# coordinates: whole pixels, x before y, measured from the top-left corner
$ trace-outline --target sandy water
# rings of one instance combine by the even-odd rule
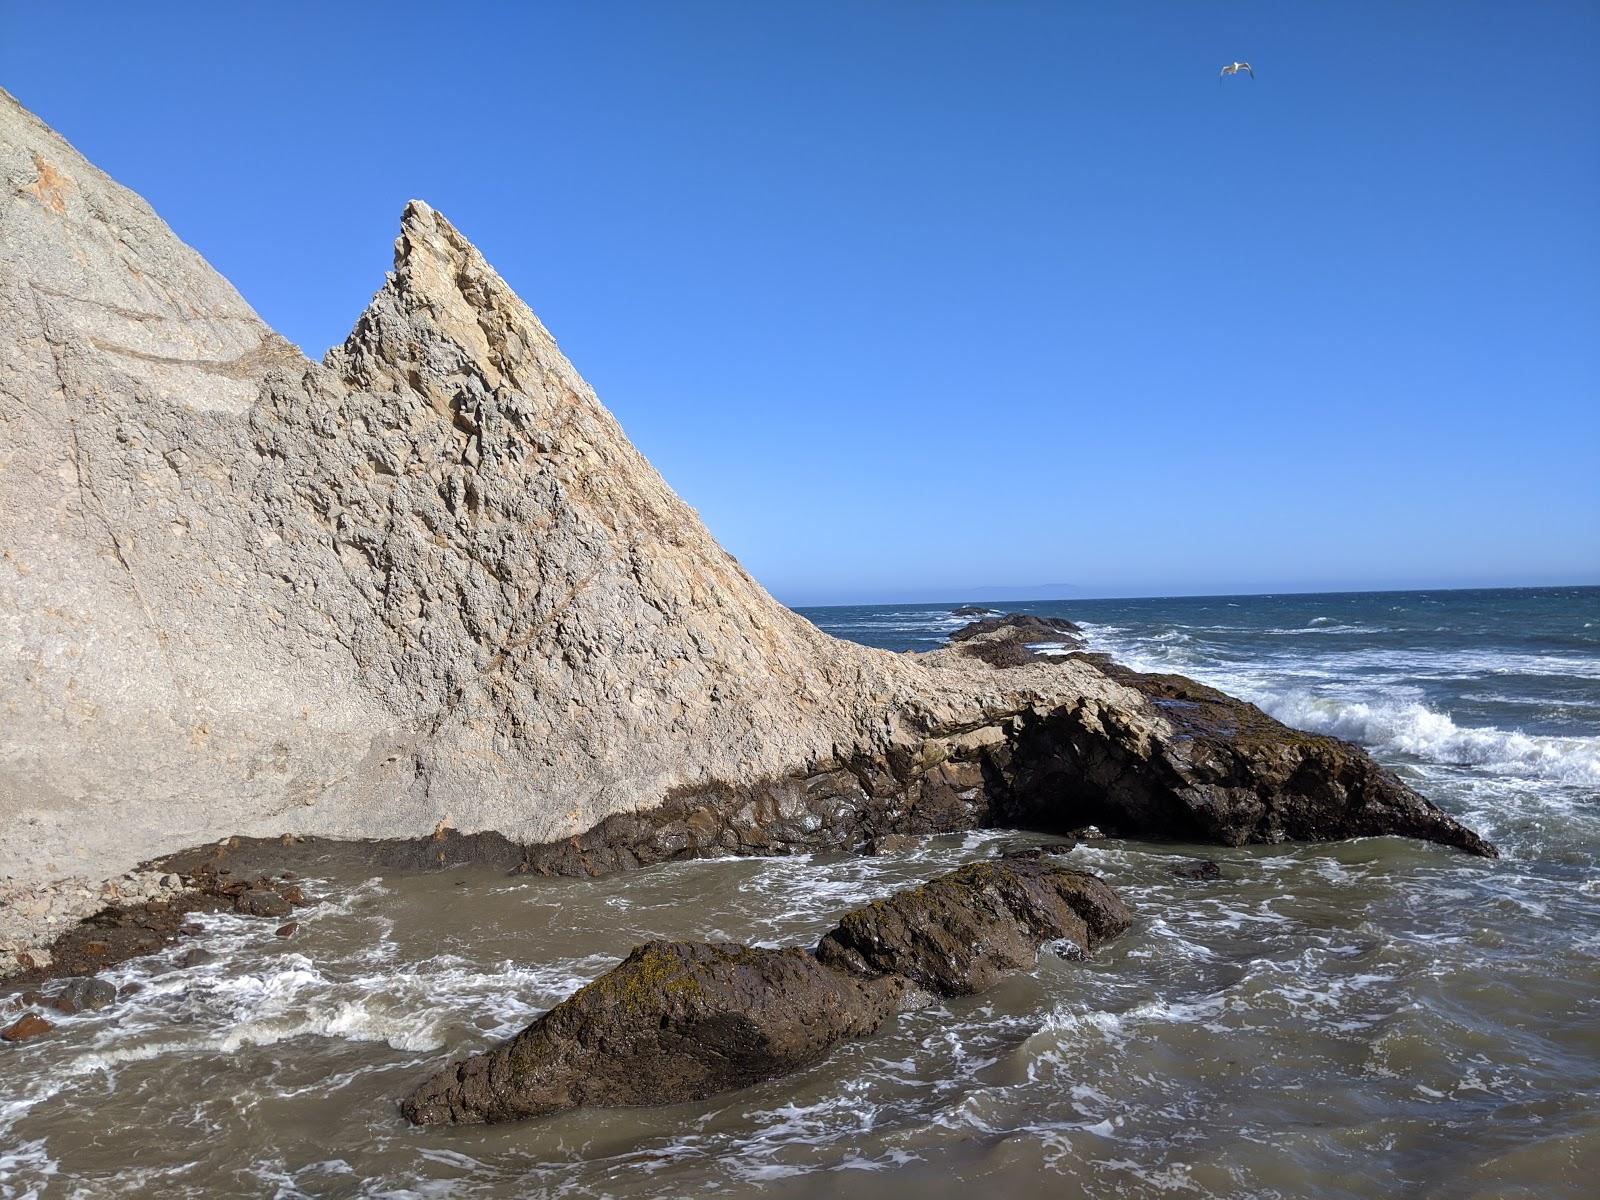
[[[897,858],[728,859],[669,865],[599,881],[523,880],[466,868],[426,877],[376,879],[332,869],[311,889],[327,896],[286,942],[262,922],[212,915],[198,939],[110,974],[141,989],[105,1012],[62,1019],[54,1036],[0,1051],[0,1196],[455,1196],[948,1195],[1441,1196],[1585,1196],[1600,1167],[1600,641],[1600,591],[1438,594],[1439,603],[1389,597],[1090,602],[1018,606],[1075,617],[1127,662],[1183,670],[1249,695],[1298,723],[1358,737],[1430,795],[1498,841],[1506,857],[1494,864],[1391,839],[1238,850],[1105,841],[1076,848],[1069,859],[1106,875],[1136,909],[1134,930],[1087,963],[1046,958],[989,994],[905,1015],[809,1071],[709,1102],[658,1109],[575,1113],[510,1127],[412,1130],[397,1117],[395,1099],[446,1059],[508,1035],[649,936],[721,938],[766,944],[812,941],[851,905],[1031,838],[996,833],[930,840]],[[837,632],[903,649],[955,625],[945,606],[811,612]],[[1196,854],[1221,863],[1222,881],[1186,883],[1170,867]],[[215,952],[214,963],[182,969],[176,958],[196,944]]]

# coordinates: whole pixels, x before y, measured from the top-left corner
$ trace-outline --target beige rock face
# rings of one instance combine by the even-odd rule
[[[317,365],[284,341],[139,198],[109,179],[0,91],[0,821],[0,876],[13,899],[65,878],[91,887],[157,853],[235,833],[410,837],[447,825],[541,842],[583,831],[610,814],[654,808],[673,788],[799,772],[1068,697],[1122,703],[1132,694],[1090,667],[1071,664],[1000,671],[957,655],[898,656],[833,640],[775,602],[714,539],[634,448],[535,317],[456,230],[421,202],[405,209],[393,272],[344,345]],[[36,942],[77,910],[54,902],[7,904],[0,918],[0,952]]]

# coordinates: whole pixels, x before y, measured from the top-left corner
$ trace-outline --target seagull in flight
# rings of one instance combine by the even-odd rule
[[[1248,73],[1253,80],[1255,72],[1249,63],[1236,61],[1224,66],[1221,70],[1219,78],[1238,74],[1242,72]]]

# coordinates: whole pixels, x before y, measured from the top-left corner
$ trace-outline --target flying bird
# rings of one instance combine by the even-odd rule
[[[1221,70],[1219,78],[1227,76],[1236,75],[1241,72],[1247,72],[1253,80],[1254,76],[1253,69],[1249,63],[1237,61],[1226,65]]]

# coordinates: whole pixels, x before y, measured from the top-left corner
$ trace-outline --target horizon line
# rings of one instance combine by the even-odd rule
[[[929,606],[950,604],[1017,605],[1116,600],[1233,599],[1268,598],[1283,596],[1330,596],[1422,594],[1442,592],[1505,592],[1573,589],[1580,590],[1600,590],[1600,581],[1583,583],[1569,583],[1483,586],[1455,585],[1432,587],[1399,587],[1335,589],[1278,589],[1269,591],[1142,594],[1085,594],[1025,599],[984,600],[971,598],[957,599],[945,598],[922,600],[804,603],[779,602],[792,610],[864,607],[887,607],[896,605]]]

